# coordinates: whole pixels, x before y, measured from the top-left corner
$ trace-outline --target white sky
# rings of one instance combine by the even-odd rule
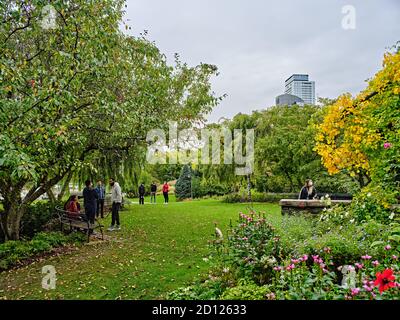
[[[219,69],[220,75],[212,80],[214,90],[219,96],[225,93],[229,96],[208,116],[210,121],[216,121],[221,117],[232,117],[239,112],[246,113],[274,105],[276,96],[283,93],[285,79],[294,73],[307,73],[316,83],[316,96],[333,98],[344,92],[357,93],[366,86],[365,80],[371,77],[380,69],[383,53],[400,39],[400,0],[247,0],[127,0],[126,17],[131,28],[130,34],[137,35],[145,30],[149,31],[148,38],[156,43],[172,64],[174,53],[179,53],[182,61],[195,65],[201,62],[215,64]],[[342,9],[343,5],[353,5],[356,10],[356,30],[346,30],[342,29]]]

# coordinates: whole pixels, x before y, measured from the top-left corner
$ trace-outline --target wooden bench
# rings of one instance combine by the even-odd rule
[[[103,227],[96,218],[94,224],[92,224],[86,219],[81,216],[71,216],[69,212],[59,208],[56,208],[56,213],[58,216],[60,223],[60,228],[63,233],[64,231],[64,226],[68,226],[71,233],[75,229],[81,230],[86,233],[88,243],[90,239],[90,235],[94,230],[99,229],[101,234],[102,240],[104,240],[103,231]]]
[[[281,207],[281,214],[292,214],[302,212],[308,212],[314,214],[321,212],[325,208],[330,207],[336,205],[347,205],[351,204],[352,200],[331,200],[329,206],[326,202],[319,200],[309,200],[287,199],[281,199],[279,203]]]

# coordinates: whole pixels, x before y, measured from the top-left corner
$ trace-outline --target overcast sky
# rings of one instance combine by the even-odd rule
[[[227,97],[208,117],[210,121],[215,122],[221,117],[232,117],[239,112],[247,113],[274,105],[276,96],[284,92],[284,80],[294,73],[307,73],[316,83],[316,96],[334,98],[344,92],[356,93],[366,87],[365,80],[371,77],[380,69],[383,55],[386,50],[400,40],[400,0],[208,0],[127,0],[126,17],[131,28],[130,34],[137,35],[145,30],[149,31],[148,38],[156,43],[172,64],[174,53],[179,53],[182,60],[193,66],[201,62],[214,64],[218,67],[220,75],[212,80],[214,91],[219,95],[226,93]],[[342,29],[342,8],[346,5],[353,5],[356,11],[356,28],[349,30]]]

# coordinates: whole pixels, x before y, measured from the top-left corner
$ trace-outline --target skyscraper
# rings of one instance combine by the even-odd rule
[[[285,81],[285,93],[293,95],[298,97],[302,99],[305,104],[309,104],[314,105],[315,103],[315,81],[309,81],[309,75],[303,74],[294,74]]]
[[[292,95],[290,94],[286,94],[286,93],[276,97],[276,104],[277,106],[282,105],[292,106],[293,105],[299,105],[303,106],[304,105],[304,101],[300,98],[297,96]]]

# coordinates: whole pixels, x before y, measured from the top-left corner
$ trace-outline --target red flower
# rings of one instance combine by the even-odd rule
[[[391,269],[387,269],[382,272],[384,273],[377,272],[376,275],[376,279],[374,283],[375,286],[379,286],[379,290],[382,295],[382,292],[387,290],[396,286],[395,282],[395,277],[393,274],[393,270]]]

